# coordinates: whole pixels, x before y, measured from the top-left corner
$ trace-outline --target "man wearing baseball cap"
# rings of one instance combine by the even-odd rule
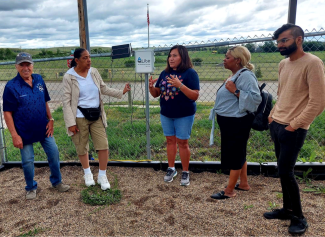
[[[47,155],[49,166],[51,172],[50,179],[52,186],[60,192],[64,192],[71,188],[67,185],[62,183],[61,177],[59,156],[59,152],[53,136],[53,128],[54,120],[51,114],[48,103],[50,99],[46,86],[40,74],[33,74],[33,61],[31,55],[22,51],[16,57],[16,68],[18,72],[16,77],[11,80],[6,84],[3,95],[3,104],[4,118],[12,137],[13,145],[20,150],[24,175],[26,183],[26,199],[32,199],[36,198],[37,183],[34,179],[34,153],[33,144],[39,141]]]

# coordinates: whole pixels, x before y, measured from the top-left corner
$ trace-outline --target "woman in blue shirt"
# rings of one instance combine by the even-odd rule
[[[149,78],[149,91],[153,97],[160,97],[160,105],[161,109],[160,116],[163,131],[167,141],[167,147],[168,167],[167,172],[164,178],[164,182],[171,182],[177,174],[174,165],[178,146],[183,170],[180,184],[186,186],[190,184],[188,167],[189,169],[190,151],[188,141],[189,140],[196,110],[196,101],[199,96],[199,77],[195,70],[194,70],[187,50],[184,46],[176,45],[170,49],[167,60],[167,65],[166,70],[162,71],[158,79]]]
[[[224,190],[211,196],[213,199],[223,199],[237,196],[233,189],[248,191],[250,188],[247,178],[247,170],[246,153],[247,143],[254,116],[250,114],[256,111],[262,99],[260,93],[256,77],[252,71],[255,67],[250,63],[251,55],[247,48],[242,46],[237,46],[229,49],[225,56],[224,63],[224,67],[233,73],[220,88],[217,93],[215,105],[212,111],[212,119],[217,113],[217,121],[220,127],[221,139],[221,164],[224,169],[229,169],[230,173],[228,185]],[[240,176],[240,184],[236,183]]]

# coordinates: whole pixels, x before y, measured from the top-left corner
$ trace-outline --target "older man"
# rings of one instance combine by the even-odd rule
[[[26,184],[26,199],[32,199],[36,198],[37,183],[34,179],[34,156],[33,143],[40,142],[48,158],[48,161],[51,172],[50,179],[52,186],[60,192],[66,192],[70,187],[62,183],[60,169],[59,152],[53,136],[53,126],[54,120],[51,115],[49,107],[47,103],[50,99],[46,86],[41,76],[37,74],[33,74],[33,61],[31,55],[23,52],[16,55],[16,68],[18,72],[17,76],[8,82],[5,87],[3,95],[3,105],[4,117],[8,128],[11,134],[14,147],[19,148],[21,155],[22,163]]]

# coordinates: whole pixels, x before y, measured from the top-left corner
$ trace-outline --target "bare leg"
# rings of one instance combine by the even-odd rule
[[[183,170],[183,171],[187,171],[189,170],[190,152],[189,146],[188,144],[188,140],[184,140],[180,139],[177,138],[177,142],[179,149],[179,154],[181,159]]]
[[[100,150],[98,151],[99,167],[100,170],[106,170],[107,168],[108,156],[109,158],[109,153],[108,149],[106,150]]]
[[[230,170],[230,174],[228,184],[224,191],[225,191],[225,195],[231,197],[235,197],[236,195],[236,193],[234,191],[235,186],[240,175],[241,171],[242,170]]]
[[[248,185],[247,170],[247,161],[246,161],[241,170],[240,177],[240,181],[239,188],[246,190],[249,190],[250,188],[249,183]]]
[[[84,155],[80,155],[78,156],[80,161],[83,168],[84,169],[90,168],[89,167],[89,161],[88,152]]]
[[[174,167],[175,163],[176,156],[177,150],[176,140],[176,136],[166,136],[167,144],[167,153],[168,163],[169,167]]]

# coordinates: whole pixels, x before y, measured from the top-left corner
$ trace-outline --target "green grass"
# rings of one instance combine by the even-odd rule
[[[110,149],[110,160],[147,160],[146,145],[147,147],[146,134],[145,109],[136,107],[135,108],[105,106],[107,117],[108,126],[106,130]],[[202,104],[198,103],[197,110],[191,136],[189,143],[191,151],[191,160],[202,161],[220,161],[220,133],[218,125],[216,123],[215,138],[215,144],[209,147],[209,138],[212,124],[208,118],[212,103]],[[325,155],[325,113],[322,113],[314,122],[311,126],[303,146],[299,154],[298,161],[309,162],[322,162]],[[247,154],[247,161],[260,163],[265,162],[272,162],[276,161],[274,150],[274,145],[268,131],[261,132],[252,130],[248,141]],[[167,161],[166,148],[166,142],[162,130],[160,122],[160,108],[150,108],[150,135],[151,159],[158,161]],[[70,137],[67,136],[63,117],[62,108],[58,108],[53,114],[55,122],[54,136],[59,148],[61,161],[79,161],[73,144]],[[11,137],[9,131],[5,129],[5,138],[7,161],[20,161],[20,154],[19,149],[13,147]],[[47,159],[45,154],[39,143],[34,144],[35,160],[39,161],[43,161]],[[92,142],[90,142],[90,151],[95,158],[97,157]],[[177,161],[179,159],[177,154]]]
[[[98,69],[104,80],[114,82],[139,81],[144,80],[145,79],[138,74],[136,74],[133,67],[126,67],[125,62],[128,61],[134,61],[134,57],[113,60],[109,57],[99,57],[95,58],[92,58],[92,66]],[[214,54],[210,51],[189,51],[189,54],[192,59],[197,58],[203,59],[200,66],[194,66],[194,68],[198,73],[200,81],[222,81],[230,75],[230,71],[223,68],[222,64],[224,58],[224,54]],[[278,77],[278,64],[284,57],[277,52],[272,53],[252,53],[252,59],[251,61],[255,66],[260,68],[262,77],[258,80],[269,81],[275,81]],[[66,60],[60,60],[58,61],[36,62],[34,66],[34,72],[42,75],[46,81],[62,81],[63,75],[68,69]],[[0,80],[6,81],[14,77],[17,73],[14,65],[0,65]],[[158,77],[160,73],[166,66],[166,55],[155,56],[156,61],[155,66],[155,71],[152,75],[154,77]],[[322,51],[312,52],[311,53],[316,55],[325,61],[325,52]]]
[[[17,236],[20,237],[35,236],[38,234],[39,234],[46,231],[48,229],[38,228],[34,228],[34,230],[30,230],[26,233],[19,235]]]
[[[94,186],[90,186],[85,189],[81,191],[81,198],[84,203],[94,206],[97,205],[109,205],[114,204],[120,202],[122,195],[121,191],[118,188],[118,183],[117,176],[111,172],[109,173],[114,176],[114,183],[113,183],[111,188],[105,191],[101,190],[99,183]]]

